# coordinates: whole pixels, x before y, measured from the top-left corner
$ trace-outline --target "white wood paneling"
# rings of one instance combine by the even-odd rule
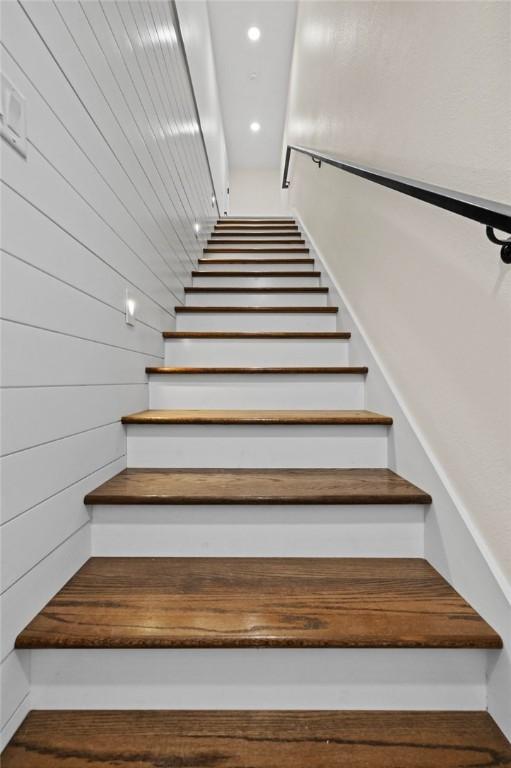
[[[27,100],[27,159],[2,145],[2,293],[1,300],[2,380],[2,640],[5,740],[28,707],[28,682],[20,676],[19,655],[12,651],[15,636],[87,558],[90,552],[90,519],[82,500],[85,493],[126,466],[126,444],[121,415],[148,407],[146,366],[162,364],[163,356],[162,330],[175,327],[174,306],[183,300],[183,289],[204,245],[194,234],[195,221],[205,230],[216,212],[211,205],[211,181],[188,75],[171,5],[155,1],[125,4],[94,2],[9,2],[2,6],[2,69]],[[136,302],[136,324],[129,328],[123,319],[126,289]]]
[[[125,454],[125,436],[124,429],[118,420],[113,423],[3,457],[0,464],[2,472],[2,513],[4,522],[14,517],[109,463],[118,459]]]
[[[31,387],[4,389],[0,394],[3,423],[2,446],[3,455],[12,453],[100,427],[125,415],[134,411],[145,398],[145,384],[134,384],[104,385],[100,386],[38,387],[36,397]]]

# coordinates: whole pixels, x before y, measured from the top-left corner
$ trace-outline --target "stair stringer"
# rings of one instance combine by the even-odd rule
[[[322,272],[322,284],[330,288],[330,303],[339,306],[339,328],[349,328],[352,334],[350,344],[350,365],[364,364],[369,367],[366,383],[364,408],[385,413],[391,413],[394,420],[388,443],[388,466],[420,487],[427,488],[434,501],[425,514],[424,547],[425,557],[442,575],[480,614],[502,637],[505,648],[489,657],[487,672],[487,705],[488,711],[509,739],[511,734],[511,588],[479,533],[468,511],[451,484],[433,450],[419,427],[378,351],[374,348],[355,311],[330,270],[328,264],[297,209],[291,209],[310,248],[310,255],[316,259]]]

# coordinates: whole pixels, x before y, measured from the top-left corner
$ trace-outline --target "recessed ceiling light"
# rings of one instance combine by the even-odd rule
[[[250,125],[250,130],[255,133],[259,131],[261,127],[259,123],[257,122],[252,122]]]
[[[255,42],[256,41],[260,39],[261,33],[260,29],[254,26],[249,28],[247,33],[250,40]]]

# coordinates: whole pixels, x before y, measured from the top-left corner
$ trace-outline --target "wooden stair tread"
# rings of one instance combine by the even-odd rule
[[[314,264],[314,258],[298,258],[288,259],[274,258],[256,259],[252,258],[240,259],[228,259],[198,258],[198,264],[248,264],[252,265],[267,264]]]
[[[431,496],[388,469],[167,469],[127,468],[86,495],[84,502],[91,504],[285,504],[431,504]]]
[[[480,766],[507,768],[511,765],[511,745],[487,712],[466,711],[310,711],[118,710],[32,710],[10,742],[2,757],[4,768],[98,768],[114,765],[118,768],[196,767],[201,768],[380,768],[473,768]]]
[[[129,424],[221,424],[297,425],[392,425],[392,418],[381,414],[363,410],[235,410],[228,409],[202,410],[186,410],[153,409],[142,411],[122,417],[122,423]]]
[[[321,271],[267,271],[263,270],[245,271],[237,271],[229,270],[217,271],[193,270],[191,276],[195,278],[200,277],[213,277],[217,278],[228,277],[242,277],[254,278],[269,277],[274,278],[284,277],[317,278],[321,276]]]
[[[236,240],[231,238],[223,240],[213,239],[207,241],[207,245],[235,245],[248,244],[253,245],[257,244],[262,245],[274,245],[272,244],[289,245],[303,244],[306,242],[302,239],[284,240],[285,239],[265,240],[258,240],[252,239]]]
[[[367,366],[312,366],[304,367],[300,366],[274,367],[244,367],[220,366],[216,367],[164,366],[150,366],[146,368],[146,373],[175,375],[173,374],[292,374],[366,374],[368,370]]]
[[[499,648],[502,644],[500,637],[425,560],[412,558],[316,558],[91,557],[18,636],[16,648],[153,648],[316,647],[361,648]]]
[[[338,307],[330,306],[243,306],[228,306],[202,305],[190,306],[179,305],[174,308],[177,313],[208,313],[212,312],[245,313],[255,312],[264,313],[276,313],[283,314],[288,313],[297,314],[304,313],[327,314],[338,314]]]
[[[212,247],[203,248],[203,252],[212,254],[248,253],[252,254],[261,253],[271,253],[288,254],[301,253],[305,254],[310,252],[309,248],[305,247],[287,248],[265,248],[243,247],[239,247],[233,248],[226,246],[227,247],[211,248]]]
[[[281,293],[289,294],[302,293],[310,293],[325,294],[329,292],[328,287],[293,286],[289,287],[285,286],[279,287],[260,287],[238,286],[190,287],[186,286],[184,289],[185,294],[194,293],[262,293],[260,294],[268,293],[272,294]]]
[[[175,339],[202,339],[206,338],[217,339],[321,339],[333,340],[342,339],[349,339],[351,336],[351,332],[283,332],[279,331],[247,332],[242,332],[220,331],[216,332],[202,331],[164,331],[162,334],[164,338]]]
[[[247,230],[253,231],[262,230],[272,230],[297,231],[299,227],[295,224],[290,224],[286,223],[284,224],[274,223],[270,224],[251,223],[247,224],[229,224],[215,225],[214,229],[218,232],[233,230],[238,230],[242,231]]]

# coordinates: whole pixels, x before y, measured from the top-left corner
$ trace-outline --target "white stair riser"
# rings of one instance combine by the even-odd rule
[[[364,376],[360,374],[199,374],[158,375],[154,374],[150,376],[149,395],[149,407],[153,409],[198,409],[202,408],[261,409],[360,409],[364,407]]]
[[[31,706],[35,709],[353,709],[480,710],[486,709],[486,674],[488,661],[496,653],[477,650],[373,649],[124,649],[114,650],[92,649],[31,650]]]
[[[387,466],[387,442],[388,428],[382,426],[226,425],[127,425],[127,462],[129,467],[162,468],[166,467],[183,468],[200,467],[223,468],[355,468],[359,467],[382,468]]]
[[[423,557],[424,508],[418,505],[156,505],[100,505],[92,507],[92,556],[245,557]]]
[[[244,264],[218,264],[202,262],[198,267],[199,271],[240,271],[246,271],[248,276],[253,271],[298,271],[306,273],[315,270],[314,263],[280,263],[260,264],[256,263]]]
[[[349,339],[272,339],[268,340],[252,339],[216,339],[165,339],[165,365],[172,366],[312,366],[340,366],[349,364]]]
[[[296,332],[306,331],[317,332],[337,331],[337,314],[324,313],[302,313],[240,312],[218,312],[178,313],[176,317],[176,331],[283,331]]]
[[[309,276],[305,275],[296,277],[257,277],[251,276],[235,277],[231,276],[213,277],[194,277],[192,283],[194,287],[208,288],[207,287],[215,288],[220,286],[250,288],[275,288],[298,287],[319,287],[320,283],[320,277]],[[244,271],[242,270],[233,270],[236,271]]]
[[[328,297],[327,293],[276,293],[272,292],[266,293],[247,293],[243,292],[237,293],[225,292],[221,293],[213,292],[202,293],[185,293],[185,306],[300,306],[326,306]]]

